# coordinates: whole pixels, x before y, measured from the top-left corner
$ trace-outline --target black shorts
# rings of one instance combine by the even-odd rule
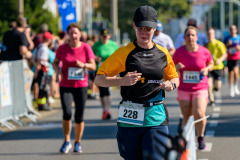
[[[209,71],[208,77],[210,77],[214,79],[215,80],[221,80],[222,79],[223,71],[224,70],[214,70],[210,72]]]
[[[233,70],[235,67],[239,67],[240,65],[240,60],[228,60],[227,63],[228,70],[229,72]]]
[[[110,87],[99,87],[100,97],[109,96],[111,95],[111,91]]]

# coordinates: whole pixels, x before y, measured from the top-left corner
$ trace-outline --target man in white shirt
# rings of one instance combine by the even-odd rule
[[[167,49],[168,49],[169,52],[172,57],[173,53],[174,55],[175,49],[172,39],[168,35],[163,33],[162,31],[163,31],[162,23],[159,21],[158,21],[156,30],[153,37],[153,42],[160,45],[161,46]]]

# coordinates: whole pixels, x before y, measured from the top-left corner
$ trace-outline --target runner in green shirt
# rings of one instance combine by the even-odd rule
[[[102,29],[101,31],[100,40],[95,43],[92,47],[92,49],[96,57],[97,69],[98,69],[101,64],[114,52],[118,49],[117,43],[111,40],[110,41],[111,36],[108,29]],[[102,118],[103,120],[107,119],[111,119],[110,106],[111,108],[111,96],[110,87],[99,87],[100,95],[101,107],[102,105],[103,111]]]

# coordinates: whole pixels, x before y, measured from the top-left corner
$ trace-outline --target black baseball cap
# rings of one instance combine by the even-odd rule
[[[150,27],[155,29],[157,26],[157,13],[155,9],[153,7],[145,5],[146,6],[142,6],[138,8],[137,8],[134,14],[133,21],[134,21],[136,26],[139,27]]]
[[[187,26],[192,26],[197,27],[197,23],[196,19],[192,18],[190,18],[187,23]]]
[[[108,29],[107,28],[103,28],[100,33],[102,36],[106,36],[110,34]]]

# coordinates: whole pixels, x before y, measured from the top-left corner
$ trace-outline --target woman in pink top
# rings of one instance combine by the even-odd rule
[[[65,153],[69,153],[68,152],[72,147],[70,140],[71,131],[72,125],[71,116],[72,118],[72,103],[74,99],[75,105],[75,137],[74,152],[82,152],[82,149],[80,143],[83,134],[84,128],[83,114],[85,106],[85,103],[87,99],[88,79],[86,72],[88,70],[95,70],[96,67],[95,62],[95,56],[92,50],[90,45],[80,41],[81,33],[81,29],[79,25],[75,23],[71,23],[67,28],[67,32],[70,38],[69,42],[62,45],[57,48],[56,55],[53,65],[57,73],[57,78],[60,82],[60,91],[61,101],[63,112],[63,118],[62,122],[64,135],[64,142],[59,152]],[[61,60],[62,64],[62,69],[59,68],[58,65]]]
[[[173,56],[173,60],[176,65],[176,69],[180,72],[180,85],[178,89],[178,95],[177,99],[178,99],[183,116],[183,120],[184,126],[187,122],[189,117],[192,115],[194,116],[195,120],[205,117],[205,114],[208,101],[208,78],[207,76],[209,71],[213,70],[213,61],[210,52],[205,48],[197,44],[197,30],[194,26],[190,26],[185,30],[185,34],[184,36],[186,45],[181,47],[177,49]],[[196,127],[198,136],[198,140],[199,146],[197,147],[201,150],[205,148],[204,135],[205,128],[206,124],[206,119],[196,123]]]

